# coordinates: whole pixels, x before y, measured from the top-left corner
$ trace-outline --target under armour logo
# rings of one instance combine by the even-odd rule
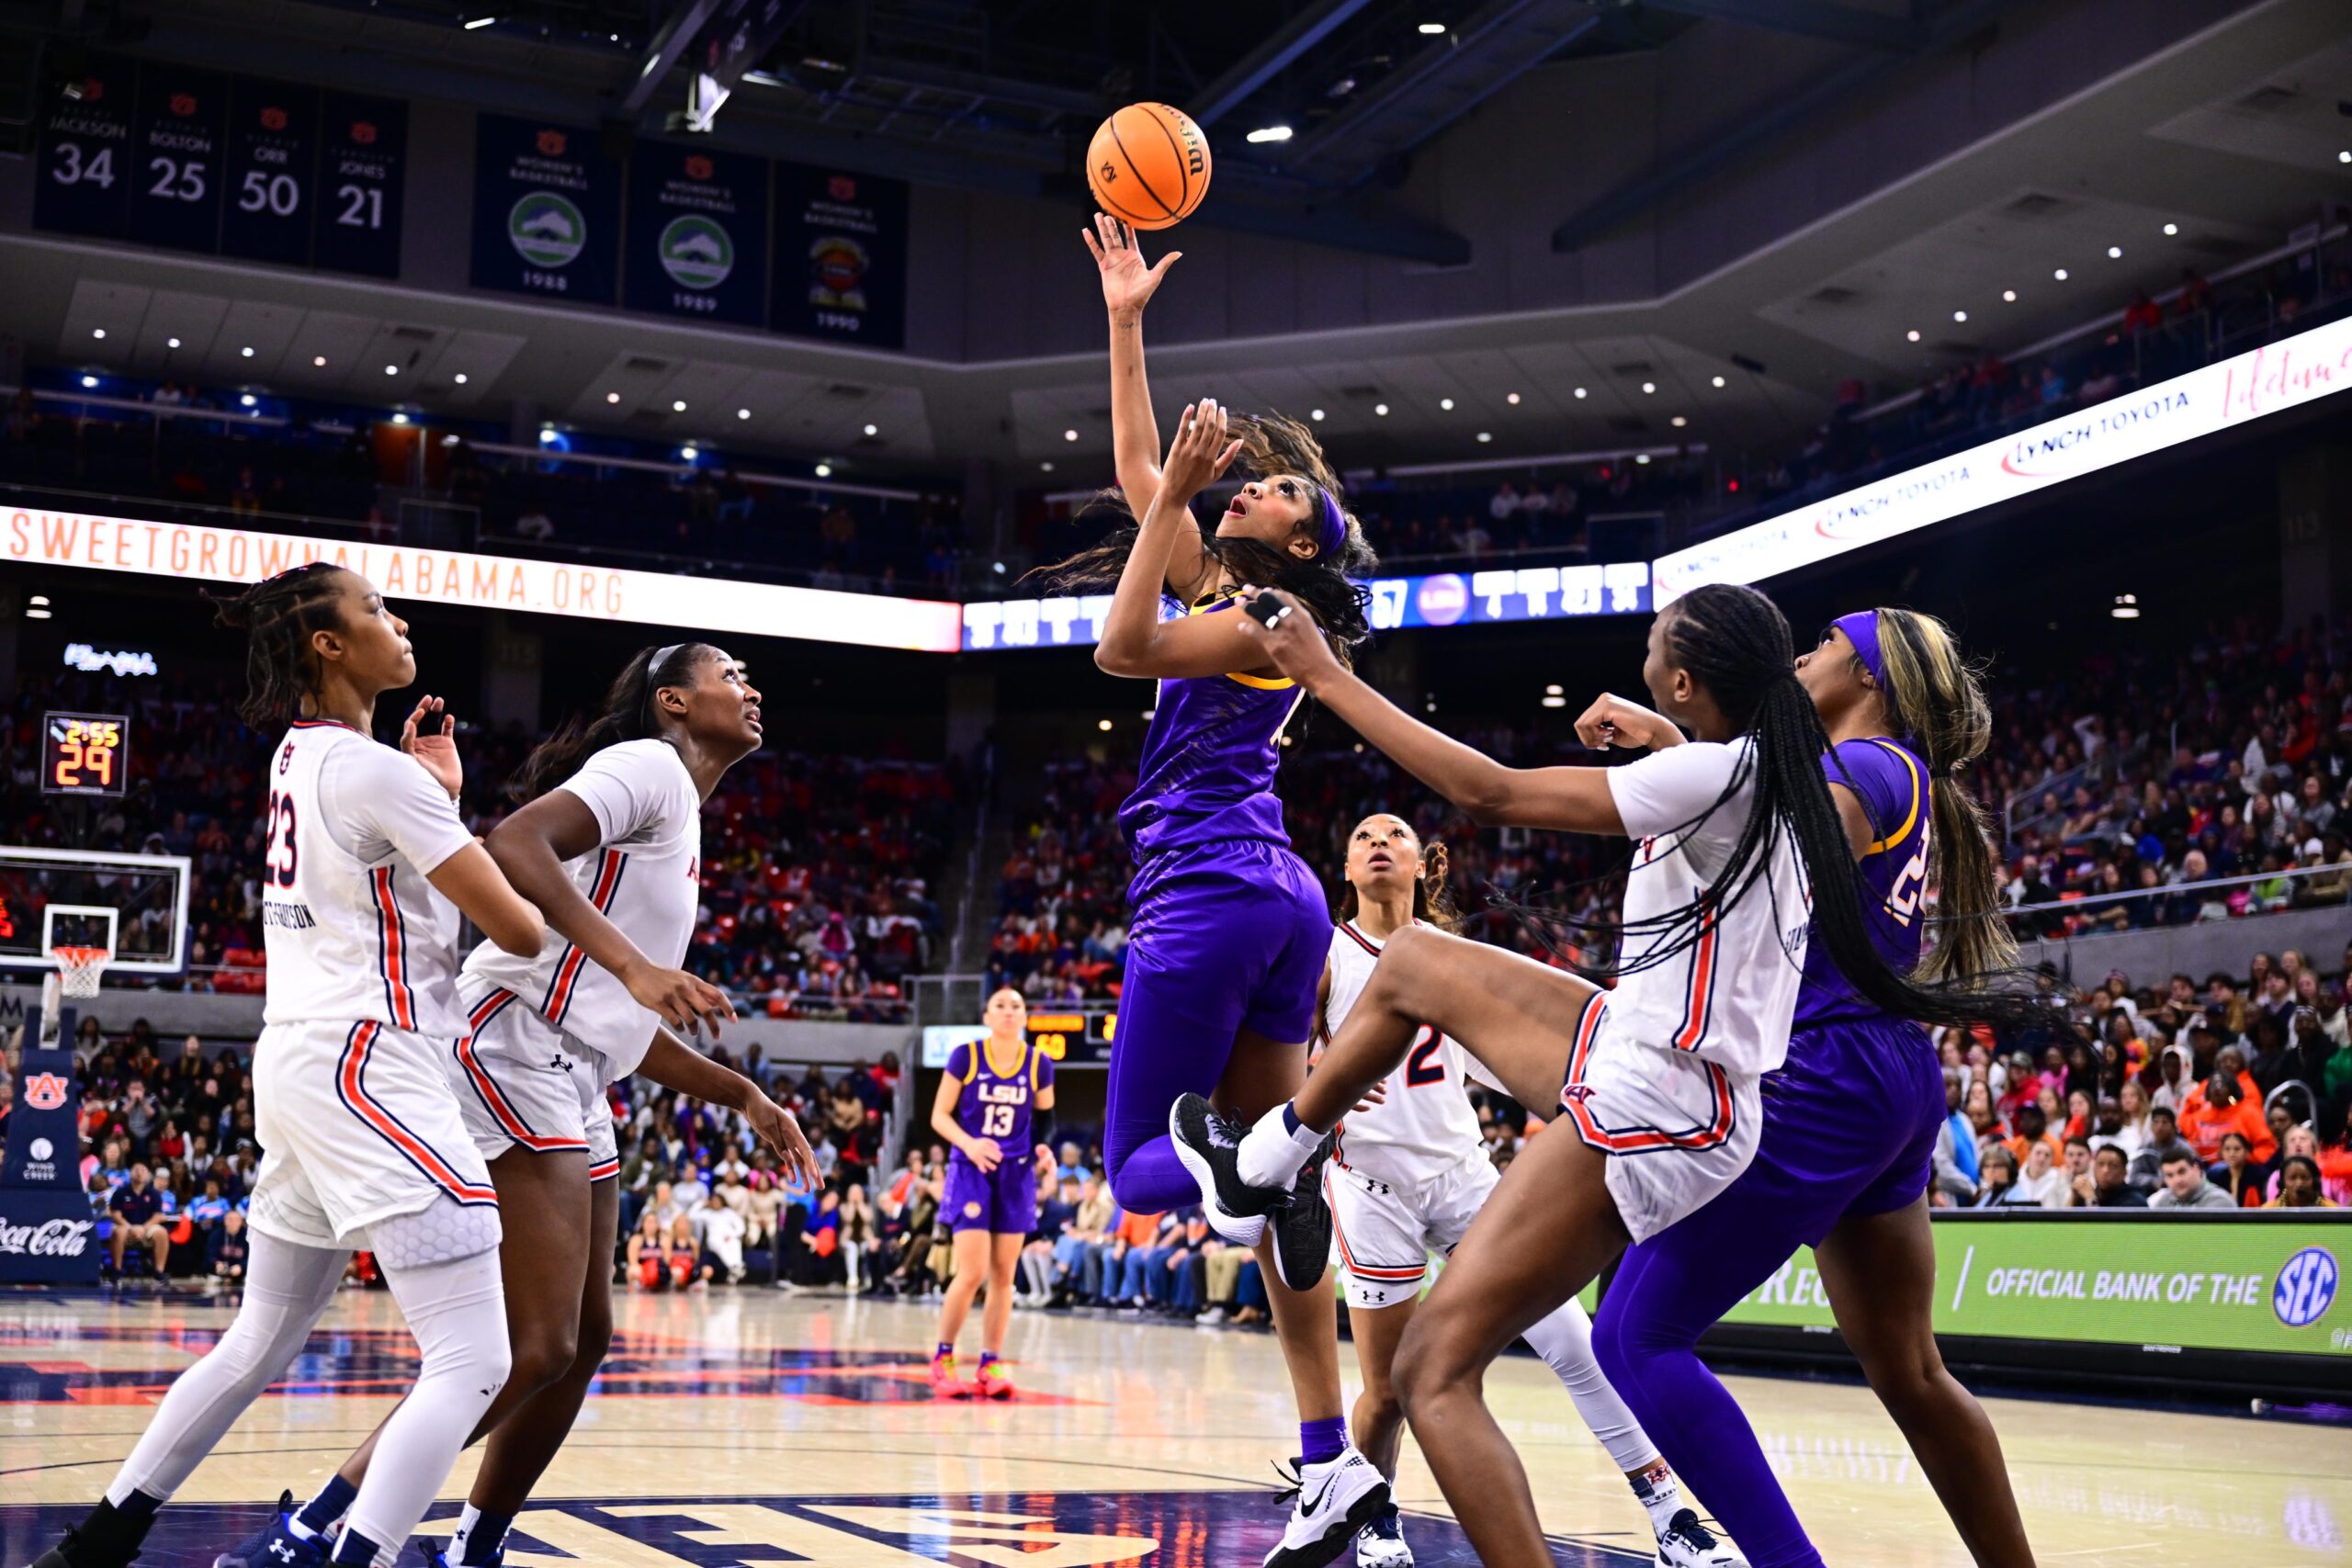
[[[291,1563],[295,1559],[296,1554],[290,1543],[283,1539],[277,1539],[270,1541],[268,1548],[271,1554],[279,1561]]]
[[[572,1062],[558,1054],[551,1058],[550,1065],[552,1068],[568,1072],[572,1068]]]

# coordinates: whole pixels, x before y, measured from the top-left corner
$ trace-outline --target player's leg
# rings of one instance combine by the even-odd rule
[[[619,1183],[607,1178],[593,1182],[590,1190],[589,1242],[578,1297],[578,1316],[573,1361],[560,1375],[514,1408],[491,1433],[466,1508],[447,1553],[448,1562],[478,1564],[498,1562],[506,1530],[569,1435],[612,1340],[611,1264],[617,1243]]]
[[[2030,1568],[2033,1560],[1996,1435],[1980,1404],[1947,1371],[1933,1336],[1931,1314],[1936,1264],[1925,1196],[1903,1210],[1842,1218],[1815,1250],[1820,1274],[1838,1322],[1873,1390],[1901,1429],[1979,1568]]]
[[[1169,1110],[1183,1094],[1208,1094],[1220,1082],[1246,1007],[1228,977],[1207,973],[1196,977],[1155,957],[1140,957],[1132,946],[1105,1089],[1104,1165],[1112,1196],[1124,1211],[1156,1213],[1197,1201],[1197,1189],[1169,1135]],[[1154,932],[1150,940],[1155,950],[1176,945],[1176,932]],[[1211,954],[1203,966],[1220,961]]]
[[[1417,1307],[1418,1296],[1411,1293],[1384,1306],[1366,1306],[1357,1300],[1351,1285],[1348,1311],[1363,1387],[1350,1412],[1350,1431],[1352,1443],[1394,1486],[1405,1423],[1403,1406],[1395,1390],[1393,1369],[1396,1349]],[[1385,1568],[1385,1564],[1411,1562],[1409,1551],[1403,1547],[1394,1497],[1358,1543],[1359,1568]]]
[[[1002,1371],[1001,1359],[1012,1313],[1015,1273],[1020,1264],[1027,1232],[998,1232],[989,1233],[988,1278],[983,1325],[983,1350],[975,1382],[976,1392],[984,1398],[1009,1399],[1015,1391]],[[1023,1162],[1020,1173],[1026,1178],[1030,1168]]]
[[[348,1250],[300,1245],[256,1229],[251,1235],[248,1274],[236,1314],[211,1350],[175,1379],[98,1506],[33,1568],[121,1568],[134,1557],[158,1506],[171,1497],[235,1420],[289,1363],[338,1290]]]
[[[1396,1355],[1393,1376],[1416,1439],[1482,1562],[1511,1568],[1549,1568],[1553,1562],[1520,1460],[1483,1401],[1483,1375],[1494,1358],[1589,1282],[1629,1242],[1606,1180],[1607,1156],[1557,1127],[1548,1135],[1532,1141],[1513,1163],[1409,1325]],[[1501,1069],[1464,1035],[1456,1035],[1499,1075]]]
[[[938,1343],[929,1373],[934,1392],[955,1398],[971,1397],[972,1386],[958,1376],[955,1362],[955,1348],[975,1296],[990,1273],[991,1236],[987,1227],[985,1200],[975,1200],[979,1213],[967,1217],[959,1204],[952,1216],[953,1276],[946,1287],[942,1303]],[[952,1180],[948,1196],[952,1201],[956,1196]]]

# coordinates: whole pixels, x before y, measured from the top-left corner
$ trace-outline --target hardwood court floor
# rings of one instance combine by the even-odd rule
[[[747,1291],[623,1299],[616,1350],[573,1437],[522,1520],[507,1561],[517,1568],[643,1568],[803,1562],[865,1566],[945,1562],[1045,1568],[1142,1561],[1149,1568],[1258,1562],[1280,1526],[1268,1462],[1294,1450],[1295,1429],[1275,1348],[1268,1337],[1080,1315],[1017,1314],[1010,1348],[1023,1395],[1008,1405],[936,1404],[923,1379],[936,1316],[931,1308]],[[1998,1400],[1991,1404],[2042,1563],[2129,1563],[2138,1568],[2352,1562],[2352,1438],[2341,1429],[2101,1406]],[[0,1295],[0,1568],[20,1568],[102,1489],[174,1373],[204,1350],[229,1319],[228,1305],[194,1296]],[[205,1568],[285,1487],[306,1495],[398,1397],[413,1353],[388,1295],[346,1292],[286,1380],[240,1422],[158,1524],[142,1568]],[[1831,1562],[1877,1568],[1958,1568],[1967,1558],[1893,1427],[1860,1387],[1744,1378],[1733,1383],[1808,1526]],[[1560,1562],[1591,1567],[1649,1562],[1643,1516],[1541,1363],[1515,1356],[1489,1378],[1490,1394],[1529,1466]],[[1408,1441],[1399,1491],[1419,1562],[1435,1566],[1473,1561]],[[469,1454],[444,1495],[458,1500],[473,1471]]]

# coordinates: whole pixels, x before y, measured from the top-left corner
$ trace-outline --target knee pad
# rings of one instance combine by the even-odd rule
[[[503,1235],[498,1210],[493,1204],[461,1204],[445,1192],[422,1210],[380,1220],[369,1226],[369,1247],[388,1269],[410,1269],[471,1258],[498,1247]]]

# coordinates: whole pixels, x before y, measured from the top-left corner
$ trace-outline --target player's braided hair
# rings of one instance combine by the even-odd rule
[[[1459,931],[1463,917],[1453,897],[1449,879],[1448,852],[1443,840],[1432,839],[1419,844],[1423,869],[1414,886],[1412,916],[1417,920],[1448,931]],[[1343,882],[1338,918],[1344,921],[1354,920],[1361,906],[1358,892],[1352,883]],[[1408,822],[1407,829],[1419,843],[1419,835]]]
[[[1308,427],[1277,412],[1238,419],[1233,429],[1242,443],[1235,471],[1257,479],[1295,473],[1330,497],[1345,523],[1340,547],[1305,558],[1254,539],[1220,537],[1211,529],[1202,530],[1201,547],[1236,583],[1283,589],[1298,598],[1343,654],[1370,637],[1369,590],[1359,581],[1377,568],[1377,556],[1366,539],[1360,521],[1342,502],[1339,478]],[[1099,545],[1032,572],[1057,592],[1103,592],[1116,585],[1139,534],[1139,523],[1131,521],[1119,526]],[[1111,490],[1099,497],[1093,505],[1121,513],[1128,511],[1119,492]],[[1320,513],[1319,502],[1308,511],[1310,531]]]
[[[1692,590],[1664,612],[1668,658],[1704,687],[1737,733],[1748,739],[1721,796],[1670,833],[1686,832],[1728,802],[1753,779],[1752,805],[1713,881],[1690,902],[1639,922],[1614,922],[1544,911],[1552,923],[1645,935],[1643,954],[1616,972],[1652,968],[1691,949],[1728,908],[1766,879],[1773,838],[1783,830],[1792,839],[1811,887],[1811,932],[1857,994],[1892,1014],[1927,1023],[1966,1027],[1984,1022],[2018,1029],[2049,1021],[2045,1007],[1997,973],[1919,981],[1894,972],[1878,953],[1865,923],[1860,874],[1821,762],[1828,742],[1812,699],[1794,673],[1792,640],[1786,619],[1770,599],[1745,585],[1710,584]],[[1806,911],[1774,909],[1775,926],[1784,933],[1804,926]]]
[[[205,593],[214,605],[217,625],[247,633],[247,692],[238,709],[245,723],[258,730],[278,729],[303,716],[305,703],[314,704],[322,693],[322,680],[311,639],[315,631],[342,629],[341,586],[334,575],[341,569],[327,561],[313,561],[278,573],[235,593]]]
[[[717,650],[707,643],[689,641],[662,648],[646,647],[632,656],[615,681],[596,718],[584,722],[575,715],[528,755],[506,787],[509,796],[519,804],[530,802],[570,778],[594,751],[630,740],[660,738],[664,728],[654,694],[662,688],[685,686],[692,682],[697,663]]]

